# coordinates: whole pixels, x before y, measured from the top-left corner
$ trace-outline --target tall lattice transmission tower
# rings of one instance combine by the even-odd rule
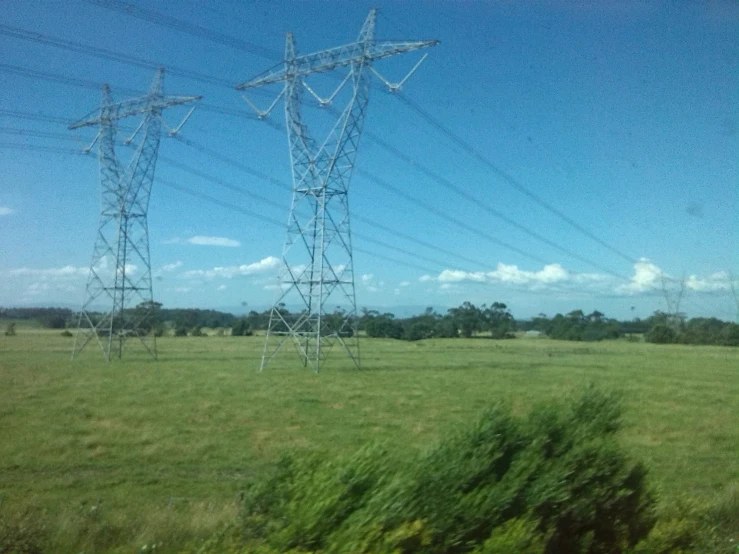
[[[101,107],[92,114],[71,125],[70,129],[99,125],[99,131],[87,151],[97,142],[101,191],[101,213],[86,288],[85,299],[80,312],[73,352],[73,359],[93,338],[97,341],[107,361],[114,352],[121,358],[125,341],[129,338],[137,338],[150,355],[156,359],[156,340],[151,328],[151,316],[154,309],[147,215],[162,127],[162,111],[166,108],[195,101],[199,96],[170,96],[162,94],[163,70],[159,68],[146,95],[113,103],[108,85],[103,85]],[[141,120],[131,136],[122,141],[134,150],[130,160],[125,166],[120,162],[115,150],[119,119],[140,116]],[[192,107],[178,127],[169,130],[170,134],[176,133],[192,112]],[[101,314],[98,310],[104,306],[108,308]]]
[[[292,342],[304,364],[317,371],[333,345],[339,344],[358,368],[360,364],[353,259],[349,215],[348,191],[367,105],[370,78],[373,73],[393,90],[397,90],[425,59],[425,54],[399,83],[391,84],[372,67],[373,61],[437,44],[435,40],[413,41],[378,41],[374,39],[376,12],[373,8],[369,13],[355,42],[310,54],[298,55],[291,32],[287,33],[284,64],[236,87],[241,90],[273,84],[282,84],[281,90],[267,110],[261,111],[252,105],[260,117],[266,117],[282,96],[284,100],[292,174],[293,192],[278,284],[279,290],[271,312],[260,369],[264,368],[288,339]],[[311,134],[301,115],[301,97],[305,90],[322,106],[329,105],[344,88],[349,89],[348,100],[331,125],[325,138],[318,140]],[[321,97],[306,81],[310,75],[335,71],[347,73],[328,97]],[[286,303],[293,301],[300,307],[298,313]]]

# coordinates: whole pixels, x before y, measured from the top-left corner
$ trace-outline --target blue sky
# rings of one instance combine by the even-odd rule
[[[351,190],[358,303],[359,307],[454,306],[466,300],[477,303],[506,302],[517,317],[582,308],[620,317],[643,316],[665,307],[661,274],[674,294],[676,279],[685,278],[686,292],[682,307],[688,314],[734,319],[736,309],[729,285],[731,275],[739,275],[739,38],[739,4],[733,1],[679,2],[552,1],[532,2],[380,2],[377,38],[435,38],[441,41],[403,88],[404,95],[475,149],[476,153],[602,241],[597,243],[534,202],[426,121],[398,98],[373,88]],[[8,148],[9,143],[70,149],[92,140],[95,130],[71,132],[63,124],[12,117],[6,111],[35,113],[72,120],[82,118],[99,104],[99,91],[9,72],[8,66],[111,85],[115,99],[127,97],[120,89],[146,89],[153,75],[151,70],[0,35],[0,145],[0,209],[0,305],[80,305],[99,213],[96,158]],[[271,302],[285,230],[243,213],[248,210],[280,223],[286,221],[291,194],[267,181],[172,139],[162,139],[156,177],[201,192],[237,209],[199,199],[155,181],[149,214],[151,254],[156,299],[171,307],[267,307]],[[211,75],[236,84],[278,63],[286,30],[292,30],[301,53],[352,41],[373,2],[230,2],[226,0],[131,2],[260,46],[245,51],[141,20],[83,1],[5,0],[1,24]],[[286,136],[263,122],[196,109],[181,135],[274,180],[289,184],[290,174]],[[165,92],[204,95],[203,102],[249,114],[250,109],[236,91],[165,73]],[[221,181],[260,195],[277,204],[269,205],[172,166],[164,159],[174,159]],[[397,81],[420,57],[413,52],[375,67]],[[549,245],[492,216],[486,205],[547,239]],[[365,177],[367,171],[417,199],[413,204]],[[423,203],[480,231],[477,235],[423,209]],[[11,134],[17,130],[69,135],[68,139]],[[476,199],[471,203],[441,184],[444,179]],[[370,243],[366,237],[399,247],[426,260]],[[404,234],[438,246],[434,251],[405,240]],[[172,126],[186,113],[175,109],[164,116]],[[314,126],[325,124],[315,109],[305,109]],[[379,137],[406,159],[394,156],[370,137]],[[317,80],[314,86],[326,95],[333,81]],[[249,99],[263,107],[270,99],[255,93]],[[271,120],[283,124],[283,112],[278,107]],[[392,234],[368,225],[367,220],[394,230]],[[367,252],[403,261],[399,265]],[[515,252],[486,237],[513,245]]]

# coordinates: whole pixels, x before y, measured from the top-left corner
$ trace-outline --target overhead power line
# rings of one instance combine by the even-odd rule
[[[219,44],[243,51],[274,62],[282,59],[282,53],[277,51],[266,48],[256,43],[232,37],[224,34],[153,10],[142,8],[128,1],[108,0],[85,0],[87,3],[121,13],[127,16],[165,27]]]
[[[85,55],[106,59],[149,70],[156,70],[165,65],[160,63],[128,55],[97,47],[63,39],[45,34],[0,24],[0,34],[14,38],[54,47]],[[170,74],[200,82],[232,89],[234,85],[231,81],[217,77],[169,65],[166,70]]]
[[[9,64],[0,63],[0,71],[35,79],[94,90],[101,90],[102,84],[94,81],[76,78],[49,72],[40,71]],[[198,105],[198,109],[208,112],[237,117],[254,121],[259,119],[257,116],[246,111],[215,105],[201,101]],[[146,91],[114,86],[110,87],[117,92],[130,95],[141,95],[146,94]]]
[[[82,150],[49,146],[30,144],[0,142],[0,150],[6,149],[13,150],[20,150],[64,154],[85,156],[85,154]]]
[[[43,114],[39,113],[22,111],[16,110],[0,109],[0,117],[7,117],[46,122],[62,124],[66,126],[71,123],[71,119]]]
[[[216,198],[206,194],[175,183],[164,179],[158,179],[156,180],[165,186],[184,193],[194,197],[214,204],[230,210],[235,211],[269,224],[280,228],[284,227],[284,223],[274,219],[264,216],[264,215]],[[422,271],[426,273],[435,273],[434,269],[426,267],[406,261],[390,257],[374,252],[355,247],[355,251],[402,266]]]
[[[487,213],[532,237],[537,240],[571,257],[612,276],[622,277],[615,272],[590,259],[580,255],[570,249],[560,245],[492,207],[478,198],[416,160],[408,156],[382,139],[374,133],[366,132],[370,139],[382,148],[397,158],[402,160],[437,183],[450,190]]]
[[[523,194],[532,201],[539,205],[587,237],[631,264],[635,263],[635,259],[594,234],[557,208],[532,191],[521,182],[481,154],[469,143],[456,134],[425,110],[401,93],[397,91],[396,96],[407,106],[419,115],[430,125],[443,134],[467,153],[487,167],[502,180]]]
[[[366,170],[361,169],[357,169],[357,173],[408,201],[421,207],[425,210],[459,227],[464,229],[477,236],[503,247],[524,257],[542,264],[546,265],[550,262],[524,251],[485,232],[474,226],[448,215],[443,211],[430,204],[421,201],[390,184],[376,175]]]

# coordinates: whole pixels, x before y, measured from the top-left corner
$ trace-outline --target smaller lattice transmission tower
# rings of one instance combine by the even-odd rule
[[[78,326],[72,355],[73,359],[94,338],[107,361],[113,354],[121,358],[125,341],[129,338],[136,338],[156,360],[156,340],[151,326],[152,312],[155,308],[153,298],[147,215],[162,127],[174,135],[192,113],[192,107],[177,128],[169,129],[162,119],[162,111],[166,108],[196,101],[200,96],[171,96],[162,94],[163,69],[158,69],[147,94],[118,102],[112,100],[109,86],[103,85],[101,106],[97,111],[68,127],[72,129],[98,125],[99,130],[88,151],[97,143],[101,192],[101,213],[86,288],[85,299],[79,314]],[[131,136],[122,140],[134,152],[126,165],[122,164],[116,153],[118,122],[123,118],[141,117],[140,122]]]
[[[271,312],[260,369],[264,368],[287,340],[292,342],[304,364],[318,371],[320,364],[334,345],[340,345],[356,366],[360,366],[352,244],[350,228],[348,191],[368,102],[370,77],[374,74],[392,90],[398,90],[425,59],[425,54],[399,83],[390,83],[375,70],[372,62],[406,52],[435,45],[435,40],[405,41],[380,41],[374,39],[376,12],[373,8],[369,13],[355,42],[308,54],[298,55],[291,32],[287,34],[283,64],[237,86],[239,91],[278,83],[282,88],[266,111],[252,106],[260,117],[267,116],[280,98],[284,99],[292,174],[293,193],[278,283],[279,291]],[[341,91],[349,99],[333,120],[325,137],[314,137],[301,115],[302,93],[307,92],[321,106],[330,105]],[[338,85],[329,96],[323,97],[306,81],[310,76],[327,72],[344,73]]]

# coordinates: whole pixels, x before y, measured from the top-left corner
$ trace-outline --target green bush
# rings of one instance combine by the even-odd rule
[[[174,335],[176,337],[180,337],[187,336],[187,329],[183,326],[179,326],[175,328]]]
[[[645,469],[625,456],[615,437],[621,422],[620,401],[615,397],[590,388],[567,404],[549,404],[536,407],[527,418],[515,417],[506,405],[494,405],[472,427],[454,434],[414,460],[404,463],[394,460],[384,448],[370,447],[346,459],[284,457],[272,476],[250,487],[245,499],[242,526],[243,539],[254,549],[326,551],[331,552],[537,552],[600,553],[623,552],[645,537],[654,524],[654,502],[645,485]]]
[[[16,332],[15,327],[16,327],[15,323],[12,322],[7,324],[5,332],[4,331],[5,336],[15,336]]]

